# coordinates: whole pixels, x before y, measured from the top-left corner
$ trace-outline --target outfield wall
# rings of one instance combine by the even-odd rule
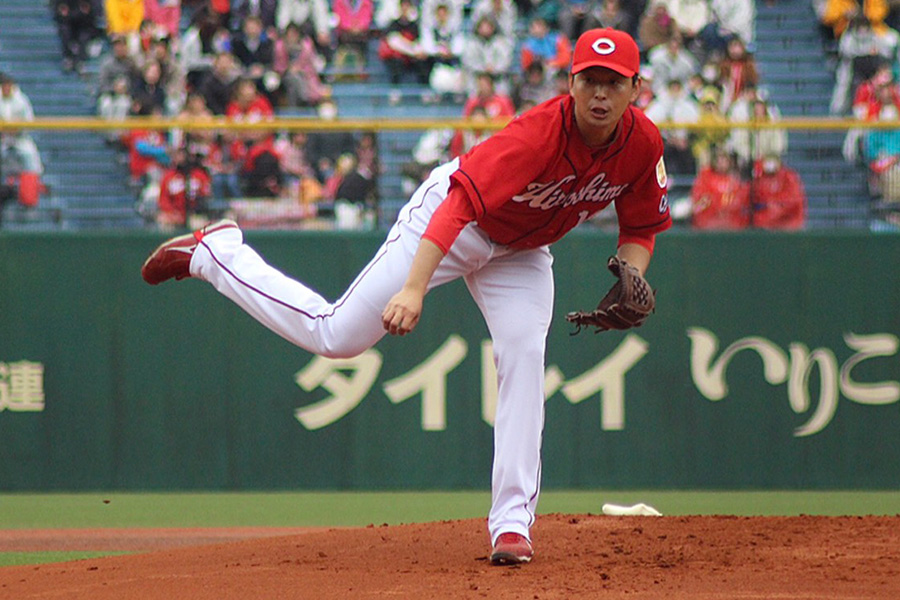
[[[0,239],[0,490],[161,489],[263,489],[488,488],[492,447],[493,379],[486,327],[461,281],[435,291],[427,298],[424,318],[412,336],[384,340],[354,361],[326,361],[292,346],[261,327],[201,281],[146,286],[138,273],[144,257],[162,238],[156,234],[1,234]],[[900,488],[900,236],[853,232],[792,235],[757,232],[701,235],[674,231],[660,237],[649,279],[658,290],[658,311],[642,328],[633,331],[573,336],[563,317],[568,310],[593,306],[612,282],[604,261],[614,249],[614,236],[591,232],[571,235],[555,246],[557,299],[547,361],[547,405],[543,473],[546,487],[665,488]],[[273,264],[306,280],[328,297],[336,297],[377,248],[382,234],[248,232],[245,237]]]

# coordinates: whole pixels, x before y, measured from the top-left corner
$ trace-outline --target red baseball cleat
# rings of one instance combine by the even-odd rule
[[[534,552],[531,544],[529,540],[520,534],[516,533],[502,533],[498,538],[492,550],[490,560],[493,565],[512,565],[526,563],[532,559]]]
[[[208,225],[192,233],[175,237],[165,242],[153,251],[142,266],[141,273],[144,280],[151,285],[155,285],[172,278],[179,280],[190,277],[189,267],[192,255],[201,239],[205,236],[224,229],[233,228],[238,229],[238,224],[227,218]]]

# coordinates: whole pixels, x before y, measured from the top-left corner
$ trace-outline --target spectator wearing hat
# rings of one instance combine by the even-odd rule
[[[702,169],[710,164],[712,151],[715,147],[724,145],[729,135],[728,122],[721,110],[721,94],[718,89],[710,86],[704,89],[699,99],[700,111],[697,121],[698,124],[708,126],[708,128],[702,128],[697,131],[692,142],[692,151],[698,167]]]
[[[111,53],[104,58],[99,68],[98,81],[98,95],[112,91],[116,80],[120,77],[125,77],[130,81],[137,75],[138,71],[135,62],[130,56],[126,39],[120,35],[111,37]]]
[[[802,180],[797,172],[784,164],[779,156],[767,155],[757,163],[750,191],[750,198],[752,206],[751,223],[754,227],[766,229],[796,230],[804,228],[806,218],[807,200]]]

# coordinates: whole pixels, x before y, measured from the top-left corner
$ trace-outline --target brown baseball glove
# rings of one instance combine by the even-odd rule
[[[566,320],[579,326],[572,335],[579,333],[583,327],[595,327],[595,333],[612,329],[622,330],[641,326],[646,319],[655,310],[655,292],[637,269],[616,256],[611,256],[608,261],[608,268],[618,279],[593,311],[580,311],[567,313]]]

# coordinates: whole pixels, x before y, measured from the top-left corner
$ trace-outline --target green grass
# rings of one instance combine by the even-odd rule
[[[0,494],[0,529],[125,527],[336,526],[358,526],[486,517],[491,497],[487,492],[453,491],[449,492],[306,492],[146,493]],[[650,503],[666,515],[711,514],[768,515],[818,514],[823,515],[900,514],[900,491],[572,491],[549,490],[541,494],[540,513],[599,513],[603,503],[630,504],[640,502]]]
[[[94,558],[122,554],[127,554],[122,552],[77,552],[50,551],[46,552],[14,552],[0,553],[0,567],[11,566],[31,565],[64,562]]]
[[[491,501],[489,492],[455,492],[402,492],[146,493],[0,494],[0,529],[164,527],[242,527],[364,526],[370,524],[394,524],[452,519],[485,518]],[[539,513],[600,513],[603,503],[630,504],[642,502],[652,505],[666,515],[701,515],[720,514],[743,515],[900,515],[900,491],[602,491],[568,491],[552,490],[542,493]],[[31,552],[27,553],[0,553],[0,566],[64,561],[110,554],[91,552]]]

